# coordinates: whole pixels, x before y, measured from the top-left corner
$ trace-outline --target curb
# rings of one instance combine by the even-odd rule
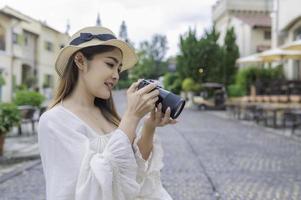
[[[0,184],[1,184],[10,179],[21,174],[22,172],[30,169],[40,164],[41,163],[40,156],[36,156],[35,159],[39,159],[28,163],[26,163],[23,165],[17,168],[12,171],[5,174],[1,176],[0,177]],[[20,160],[21,159],[25,159],[24,157],[20,157]],[[19,159],[19,158],[15,158],[18,159]]]

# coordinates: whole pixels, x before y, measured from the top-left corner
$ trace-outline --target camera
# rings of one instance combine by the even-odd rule
[[[183,99],[179,96],[171,92],[164,89],[160,86],[157,85],[155,89],[152,90],[158,89],[159,91],[159,96],[158,94],[159,99],[155,102],[156,108],[159,103],[163,104],[162,105],[162,111],[164,114],[166,110],[169,106],[171,111],[170,116],[171,118],[176,119],[181,113],[185,105],[185,100]],[[154,83],[154,81],[150,79],[143,79],[143,80],[139,82],[138,89],[138,90],[149,84]]]

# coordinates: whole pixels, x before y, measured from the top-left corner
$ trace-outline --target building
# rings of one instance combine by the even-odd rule
[[[61,48],[66,45],[69,38],[69,35],[60,32],[52,28],[45,23],[32,18],[6,6],[0,10],[0,72],[6,83],[4,86],[0,87],[0,101],[11,101],[13,96],[14,88],[19,85],[24,84],[32,88],[38,88],[41,93],[45,87],[53,88],[55,82],[56,76],[54,68],[54,63],[56,56]]]
[[[227,29],[233,26],[236,34],[236,42],[239,48],[240,54],[243,57],[255,53],[261,52],[270,48],[271,48],[271,20],[270,13],[272,10],[273,0],[219,0],[212,6],[212,18],[214,25],[215,23],[216,30],[220,32],[219,44],[223,44],[224,39]]]
[[[272,45],[274,49],[275,48],[285,46],[293,42],[301,39],[301,9],[300,11],[301,2],[298,0],[284,0],[286,1],[278,0],[274,0],[274,11],[272,16],[273,26],[273,41]],[[287,60],[284,64],[285,73],[288,79],[295,80],[301,80],[301,67],[300,60]]]

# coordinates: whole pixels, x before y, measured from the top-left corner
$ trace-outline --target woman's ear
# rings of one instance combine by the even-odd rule
[[[77,52],[74,56],[74,61],[75,63],[79,69],[79,70],[83,70],[84,72],[85,68],[87,68],[87,60],[85,56],[84,56],[82,52]]]

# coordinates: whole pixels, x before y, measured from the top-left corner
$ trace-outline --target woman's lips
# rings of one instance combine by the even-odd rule
[[[105,83],[106,87],[107,86],[111,91],[113,87],[113,85],[109,83]]]

